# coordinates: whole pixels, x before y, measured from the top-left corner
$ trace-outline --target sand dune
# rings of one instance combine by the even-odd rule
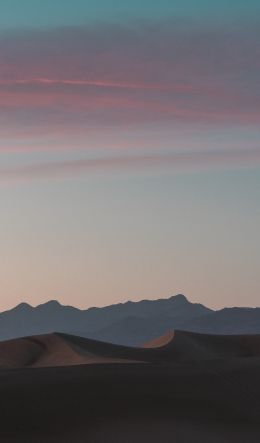
[[[69,366],[75,365],[105,363],[128,363],[132,362],[131,357],[120,358],[116,351],[108,353],[106,352],[99,352],[94,349],[96,342],[60,334],[55,333],[51,334],[35,336],[16,339],[0,343],[0,368],[44,367]],[[100,343],[102,348],[106,349],[106,344]],[[92,344],[89,350],[87,345],[88,343]]]
[[[126,347],[59,333],[21,338],[0,343],[0,413],[1,419],[0,442],[81,442],[90,441],[95,443],[112,442],[145,442],[202,443],[215,442],[258,443],[260,439],[260,336],[214,336],[175,331],[158,338],[140,348]]]
[[[182,361],[222,359],[239,358],[260,357],[260,335],[213,335],[179,331],[170,332],[161,337],[160,337],[149,343],[144,345],[144,347],[152,348],[156,347],[161,348],[161,353],[167,355],[172,362]]]
[[[125,363],[164,363],[173,364],[183,362],[239,358],[260,357],[260,335],[244,336],[231,336],[207,335],[180,331],[170,332],[146,344],[141,348],[137,348],[111,344],[66,334],[56,333],[15,339],[0,343],[0,368],[44,367],[82,365],[86,364]]]

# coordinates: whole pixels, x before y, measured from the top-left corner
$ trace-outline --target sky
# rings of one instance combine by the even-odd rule
[[[259,306],[260,284],[260,124],[260,1],[235,0],[212,2],[205,0],[117,1],[57,0],[1,0],[0,8],[0,311],[8,309],[23,301],[36,305],[51,299],[82,308],[105,305],[132,300],[164,298],[182,292],[193,302],[200,302],[217,309],[226,306]]]

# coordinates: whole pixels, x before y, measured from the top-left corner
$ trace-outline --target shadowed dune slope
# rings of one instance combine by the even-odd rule
[[[173,333],[169,333],[161,337],[150,343],[150,347],[159,346],[157,350],[166,355],[168,354],[169,359],[181,362],[184,361],[221,359],[243,358],[254,357],[260,357],[260,335],[211,335],[180,331],[176,331]]]
[[[178,331],[168,333],[161,337],[146,344],[141,348],[137,348],[111,344],[66,334],[56,333],[44,335],[20,338],[0,343],[0,368],[11,368],[57,366],[67,366],[87,364],[108,363],[142,363],[171,364],[183,362],[239,358],[260,357],[260,335],[244,336],[217,336]]]

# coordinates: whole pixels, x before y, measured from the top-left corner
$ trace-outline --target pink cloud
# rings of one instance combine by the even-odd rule
[[[66,79],[44,78],[31,78],[27,79],[0,80],[0,86],[15,86],[19,85],[32,86],[36,85],[41,86],[76,86],[92,86],[100,88],[132,89],[143,90],[173,91],[179,92],[183,92],[192,91],[192,85],[184,84],[169,84],[145,82],[130,82],[106,80],[91,80],[83,79],[79,80],[75,79]]]
[[[16,34],[0,35],[1,56],[0,61],[0,84],[10,85],[15,84],[42,85],[91,86],[117,88],[163,90],[173,89],[177,92],[193,91],[201,93],[206,92],[235,91],[237,84],[247,81],[246,70],[250,76],[249,87],[254,88],[252,73],[259,68],[258,58],[259,50],[257,28],[219,29],[215,27],[196,28],[191,25],[183,28],[173,23],[159,23],[154,27],[143,24],[124,28],[116,26],[66,28],[44,31],[31,31]]]
[[[215,27],[176,26],[172,21],[166,23],[130,25],[125,28],[114,26],[67,28],[44,31],[27,31],[0,35],[0,98],[1,114],[0,127],[1,133],[17,134],[30,133],[30,138],[39,137],[42,132],[47,132],[61,140],[67,135],[76,136],[86,136],[86,144],[90,135],[105,138],[114,129],[115,138],[118,131],[131,126],[135,131],[149,124],[159,129],[163,127],[174,128],[178,125],[215,125],[221,128],[231,126],[258,127],[260,119],[260,100],[258,80],[259,64],[259,29],[253,26],[222,29]],[[147,132],[147,141],[151,138]]]
[[[220,167],[238,167],[260,165],[260,149],[252,149],[248,150],[236,150],[197,152],[188,152],[182,153],[135,156],[122,156],[114,157],[71,160],[35,163],[11,168],[4,168],[0,169],[0,179],[3,183],[18,182],[38,179],[51,178],[61,178],[75,176],[82,176],[100,171],[115,172],[125,170],[130,170],[134,171],[147,169],[152,170],[159,167],[166,168],[173,170],[191,170]]]

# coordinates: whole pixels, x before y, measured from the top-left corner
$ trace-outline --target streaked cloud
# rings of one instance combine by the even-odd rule
[[[97,134],[102,132],[105,140],[108,126],[116,131],[121,127],[134,124],[136,129],[147,123],[170,126],[179,123],[189,125],[203,124],[216,125],[258,126],[260,119],[259,69],[260,51],[259,46],[260,28],[257,24],[239,23],[221,27],[211,23],[198,26],[192,23],[176,22],[171,20],[162,22],[115,25],[105,25],[70,27],[55,29],[0,33],[0,104],[1,108],[0,129],[18,132],[17,128],[40,135],[42,125],[50,132],[59,125],[63,134],[76,128],[81,132],[96,129]]]
[[[0,81],[0,86],[9,86],[24,85],[31,86],[35,85],[44,86],[60,86],[64,85],[71,86],[93,86],[99,88],[110,88],[129,89],[158,90],[165,91],[171,90],[181,92],[190,91],[193,87],[189,85],[179,84],[174,85],[168,84],[137,82],[135,83],[104,80],[77,80],[69,79],[35,78],[30,79],[1,80]]]
[[[146,169],[151,170],[161,168],[166,168],[172,170],[192,170],[208,168],[237,167],[260,165],[260,149],[235,150],[199,152],[181,152],[173,154],[144,155],[108,157],[104,158],[94,158],[30,163],[24,165],[0,169],[0,180],[3,182],[18,182],[30,180],[50,178],[64,178],[69,177],[82,176],[97,172],[120,172],[126,170],[137,171]]]

